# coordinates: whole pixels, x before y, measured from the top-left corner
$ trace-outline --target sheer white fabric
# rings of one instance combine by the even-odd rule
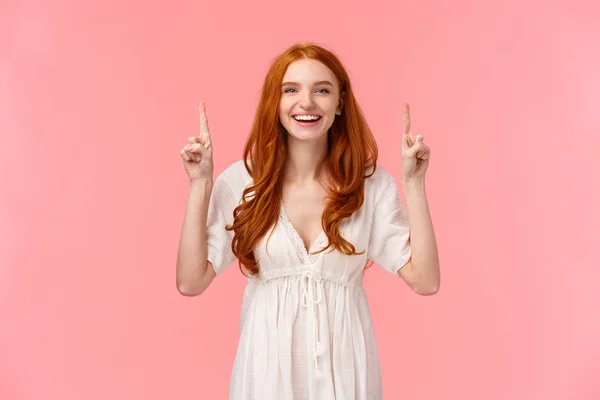
[[[292,225],[282,204],[277,222],[254,250],[260,267],[260,276],[249,278],[242,302],[240,322],[240,339],[230,382],[229,398],[237,400],[324,400],[369,400],[382,398],[381,379],[378,351],[365,292],[362,285],[363,270],[368,258],[395,275],[411,256],[408,222],[395,179],[378,164],[375,174],[365,182],[365,200],[362,207],[340,225],[342,236],[365,254],[350,256],[330,249],[317,255],[311,253],[327,246],[327,236],[322,231],[307,251],[299,235]],[[243,189],[252,183],[241,159],[231,165],[216,178],[210,201],[207,232],[208,257],[218,275],[237,260],[230,249],[233,232],[225,231],[225,225],[233,222],[233,210],[240,202]]]

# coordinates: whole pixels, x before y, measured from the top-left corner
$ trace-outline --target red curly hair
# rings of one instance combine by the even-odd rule
[[[374,174],[377,163],[378,151],[376,141],[354,96],[349,77],[341,62],[331,51],[312,43],[293,45],[273,60],[263,83],[260,100],[251,131],[243,151],[245,167],[254,183],[243,191],[242,202],[234,211],[234,222],[225,229],[235,232],[231,247],[239,262],[240,269],[244,274],[257,275],[260,267],[255,259],[253,250],[273,225],[277,224],[282,196],[282,177],[287,154],[287,133],[279,119],[279,105],[281,97],[281,84],[287,68],[292,62],[306,58],[319,61],[329,68],[336,77],[344,107],[341,115],[335,119],[328,133],[328,156],[324,159],[333,186],[327,190],[329,202],[322,215],[322,225],[330,244],[319,253],[332,247],[348,255],[361,254],[355,252],[355,247],[340,235],[339,228],[343,219],[349,217],[362,206],[364,199],[364,180]],[[364,175],[372,167],[371,174]]]

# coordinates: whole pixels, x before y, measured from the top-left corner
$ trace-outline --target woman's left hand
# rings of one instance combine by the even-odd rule
[[[411,126],[409,105],[405,103],[404,107],[402,143],[402,178],[403,182],[410,182],[418,180],[424,180],[426,171],[429,165],[430,149],[424,142],[424,137],[420,135],[413,137],[411,133]]]

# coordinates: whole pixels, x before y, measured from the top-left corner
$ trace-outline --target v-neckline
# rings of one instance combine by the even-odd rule
[[[284,225],[284,229],[294,244],[294,245],[302,260],[308,263],[313,263],[320,254],[313,254],[313,253],[318,245],[322,244],[326,235],[323,229],[321,229],[318,235],[313,240],[308,249],[306,247],[300,235],[297,230],[293,225],[287,213],[282,199],[280,202],[280,215]]]

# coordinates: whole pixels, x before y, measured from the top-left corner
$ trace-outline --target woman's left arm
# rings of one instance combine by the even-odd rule
[[[437,293],[440,285],[440,272],[438,252],[434,231],[425,189],[425,174],[429,165],[430,149],[425,143],[422,134],[412,138],[409,106],[405,103],[404,108],[402,144],[402,185],[407,205],[410,234],[411,258],[397,273],[417,294],[428,295]]]
[[[437,245],[425,190],[424,180],[403,181],[403,188],[406,200],[410,231],[411,259],[397,272],[416,293],[424,295],[431,295],[438,292],[440,284],[440,270]]]

